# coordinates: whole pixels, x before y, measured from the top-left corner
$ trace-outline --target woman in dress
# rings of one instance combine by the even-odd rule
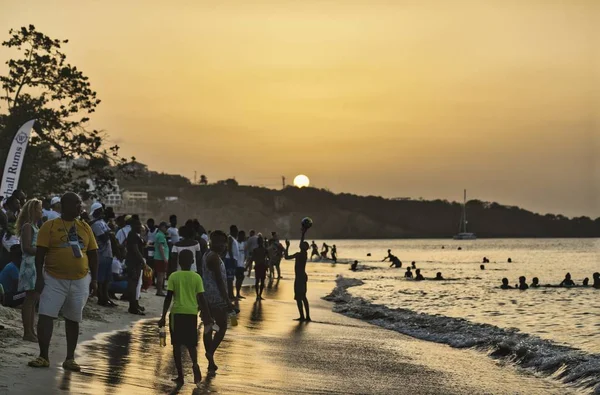
[[[26,291],[26,297],[22,309],[22,318],[24,330],[24,334],[23,339],[27,341],[38,342],[37,336],[35,332],[35,306],[37,302],[37,296],[35,293],[35,287],[37,276],[35,261],[38,230],[37,224],[40,222],[43,216],[42,207],[42,202],[37,199],[32,199],[25,204],[20,212],[17,220],[16,227],[20,233],[21,247],[23,253],[19,276],[19,280],[18,291]]]

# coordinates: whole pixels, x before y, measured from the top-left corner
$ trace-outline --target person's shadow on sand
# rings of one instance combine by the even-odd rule
[[[262,309],[262,304],[260,300],[254,302],[251,313],[250,320],[253,322],[260,322],[263,320]]]

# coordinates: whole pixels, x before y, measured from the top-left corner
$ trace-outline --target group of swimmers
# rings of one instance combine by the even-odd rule
[[[548,288],[561,287],[589,287],[589,278],[587,277],[583,280],[581,285],[577,285],[572,279],[571,273],[567,273],[563,281],[558,285],[553,285],[549,284],[542,286],[539,284],[539,280],[537,277],[533,277],[531,285],[528,285],[526,281],[526,277],[524,276],[519,277],[519,283],[513,287],[509,285],[509,281],[507,278],[503,278],[502,281],[501,289],[513,289],[526,290],[530,288],[535,288],[544,287]],[[596,289],[600,289],[600,273],[596,271],[593,275],[593,283],[591,287]]]
[[[319,253],[318,245],[313,240],[310,246],[312,250],[311,255],[311,260],[312,262],[314,255],[321,259],[334,261],[332,262],[337,264],[337,249],[336,245],[332,245],[331,247],[325,243],[323,243],[321,251]],[[331,248],[331,259],[328,255]]]

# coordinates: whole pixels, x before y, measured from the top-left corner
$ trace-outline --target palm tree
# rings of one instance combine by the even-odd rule
[[[208,181],[206,175],[201,175],[200,178],[199,184],[202,185],[207,185],[208,183]]]

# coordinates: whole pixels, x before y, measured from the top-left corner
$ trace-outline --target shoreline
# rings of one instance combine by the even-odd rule
[[[253,301],[254,288],[245,284],[242,293],[248,298],[241,302],[240,325],[229,330],[217,356],[220,368],[216,378],[203,380],[204,389],[214,392],[237,393],[322,393],[333,392],[358,393],[397,393],[399,388],[414,394],[464,394],[479,393],[512,394],[517,385],[525,394],[570,393],[564,386],[558,387],[556,382],[524,374],[509,364],[504,366],[475,350],[460,350],[407,336],[333,311],[334,303],[322,299],[335,288],[334,271],[324,272],[316,262],[309,270],[309,297],[313,322],[300,324],[292,320],[297,314],[293,293],[293,274],[284,272],[284,279],[273,288],[265,288],[266,300],[260,304]],[[146,306],[146,317],[130,315],[121,307],[103,315],[107,310],[93,303],[83,324],[77,354],[85,372],[80,374],[63,373],[61,366],[65,351],[64,325],[56,324],[51,350],[52,368],[34,371],[25,365],[31,357],[37,355],[37,345],[12,339],[15,346],[0,356],[0,393],[47,393],[50,385],[54,392],[93,393],[130,393],[133,388],[154,389],[155,393],[162,393],[170,384],[170,365],[172,359],[170,347],[156,349],[142,358],[134,355],[139,346],[130,347],[131,357],[126,368],[119,363],[118,367],[135,373],[131,365],[139,361],[138,369],[151,369],[150,376],[144,376],[143,371],[128,375],[118,384],[104,382],[103,375],[110,357],[107,347],[114,344],[114,332],[124,330],[139,334],[146,324],[139,321],[155,319],[160,315],[164,298],[142,293],[141,304]],[[160,374],[152,368],[152,360],[159,358]],[[265,370],[279,372],[276,376],[263,374]],[[182,392],[192,387],[187,383]],[[248,364],[253,358],[256,363]]]

